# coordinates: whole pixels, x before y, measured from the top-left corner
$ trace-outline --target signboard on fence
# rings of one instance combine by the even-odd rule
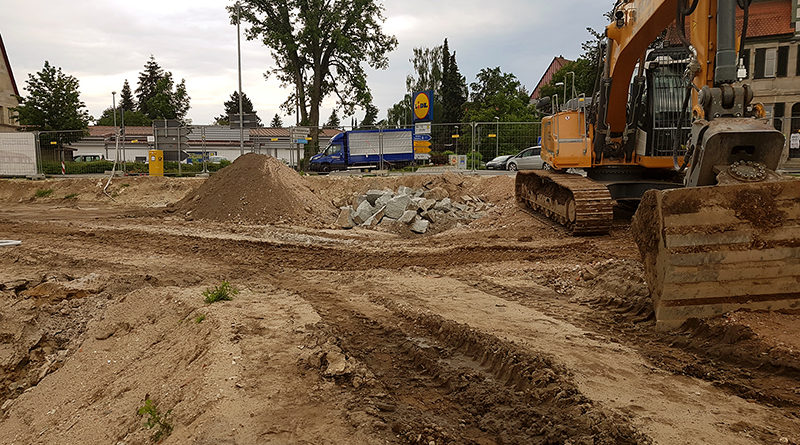
[[[37,174],[36,147],[35,137],[34,133],[0,133],[0,176],[28,176]]]
[[[449,157],[450,165],[457,168],[457,169],[464,170],[467,168],[467,155],[450,155]]]

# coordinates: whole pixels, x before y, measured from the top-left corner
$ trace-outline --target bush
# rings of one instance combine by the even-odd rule
[[[35,197],[38,198],[43,198],[48,197],[52,194],[54,190],[52,189],[37,189],[35,193]]]
[[[227,281],[223,281],[220,285],[214,288],[210,288],[204,291],[203,295],[207,304],[210,304],[221,301],[230,301],[240,292]]]

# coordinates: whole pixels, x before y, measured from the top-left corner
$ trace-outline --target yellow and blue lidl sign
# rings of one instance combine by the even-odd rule
[[[431,122],[433,119],[433,91],[431,90],[415,93],[414,97],[413,105],[414,109],[414,122]]]

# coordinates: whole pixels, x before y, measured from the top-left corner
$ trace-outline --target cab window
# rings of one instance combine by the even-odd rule
[[[331,144],[333,145],[329,145],[324,154],[327,156],[330,156],[336,154],[341,151],[341,145],[335,144]]]

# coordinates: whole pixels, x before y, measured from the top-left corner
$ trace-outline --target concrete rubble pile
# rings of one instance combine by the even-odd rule
[[[407,226],[413,233],[424,234],[435,224],[450,221],[465,221],[479,219],[492,205],[484,202],[480,198],[467,195],[452,199],[448,196],[448,192],[443,187],[435,187],[429,190],[417,190],[400,185],[396,192],[389,189],[379,190],[370,190],[365,194],[355,196],[351,206],[341,207],[336,225],[341,228],[350,229],[358,226],[368,228],[399,226]]]

